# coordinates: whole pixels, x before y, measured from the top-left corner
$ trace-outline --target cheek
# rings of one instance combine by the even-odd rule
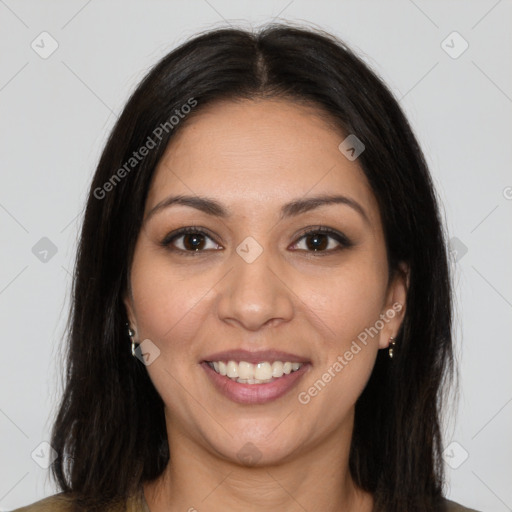
[[[366,328],[374,324],[379,317],[384,303],[387,283],[387,274],[385,268],[373,262],[362,260],[357,264],[348,264],[330,274],[328,279],[322,281],[306,279],[301,287],[300,294],[303,302],[312,313],[322,320],[324,331],[331,334],[327,338],[340,347],[353,339]]]
[[[195,332],[200,324],[198,320],[199,304],[204,307],[203,303],[208,297],[208,292],[212,287],[212,282],[205,277],[201,278],[193,278],[171,266],[165,258],[160,255],[156,256],[149,250],[143,248],[139,251],[136,251],[132,267],[131,278],[132,290],[136,313],[137,325],[141,339],[148,338],[155,342],[163,352],[172,345],[175,350],[180,341],[193,339]]]
[[[371,336],[368,329],[378,321],[385,299],[387,280],[386,260],[379,260],[369,250],[367,254],[360,252],[335,271],[333,270],[324,285],[320,287],[318,279],[304,281],[301,296],[311,322],[316,322],[316,346],[317,364],[307,382],[299,391],[299,403],[307,405],[309,413],[314,417],[322,417],[333,429],[339,420],[339,416],[351,408],[362,392],[371,374],[379,347],[378,337],[373,330]]]
[[[368,336],[368,329],[375,324],[379,317],[384,298],[384,281],[375,270],[370,272],[367,266],[359,272],[352,266],[349,272],[336,274],[329,282],[329,288],[306,294],[310,318],[316,317],[322,320],[317,323],[318,337],[316,351],[317,360],[310,377],[298,391],[298,400],[310,418],[322,418],[322,429],[336,429],[341,417],[349,412],[363,391],[373,370],[378,349],[378,336]]]

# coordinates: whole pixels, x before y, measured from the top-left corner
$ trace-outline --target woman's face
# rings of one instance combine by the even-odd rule
[[[146,203],[145,220],[137,241],[131,273],[131,292],[125,300],[131,324],[147,355],[147,370],[164,403],[171,446],[176,438],[219,458],[256,464],[290,460],[340,434],[351,434],[354,405],[369,379],[379,348],[388,347],[389,337],[397,334],[404,311],[406,285],[402,276],[388,283],[388,267],[383,230],[376,200],[357,160],[351,161],[337,148],[345,137],[307,108],[282,100],[220,102],[202,111],[174,138],[156,169]],[[182,228],[190,228],[188,233],[175,233]],[[328,203],[324,198],[342,197]],[[181,195],[181,201],[170,200]]]

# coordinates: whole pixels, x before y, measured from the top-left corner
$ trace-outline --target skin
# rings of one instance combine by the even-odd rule
[[[353,427],[354,405],[369,379],[379,349],[385,349],[403,321],[407,288],[407,268],[389,282],[384,236],[377,202],[357,160],[349,161],[337,148],[345,136],[310,108],[284,100],[247,100],[217,103],[202,110],[174,137],[155,172],[146,203],[146,217],[136,245],[126,306],[136,340],[150,339],[161,353],[146,369],[164,402],[171,461],[161,477],[143,487],[151,512],[196,510],[297,511],[371,511],[374,499],[355,485],[347,467]],[[278,349],[310,359],[312,365],[293,390],[273,402],[255,405],[237,404],[215,390],[200,363],[211,353],[236,348],[249,350]],[[346,352],[364,329],[371,326],[396,303],[404,306],[380,330],[327,385],[306,404],[299,403],[298,394],[307,390]],[[364,210],[368,219],[346,204],[327,205],[281,220],[279,214],[283,203],[323,194],[341,194],[355,200]],[[148,217],[148,213],[168,196],[178,194],[209,196],[231,211],[230,217],[219,218],[185,205],[168,206]],[[344,233],[354,244],[346,249],[330,236],[318,251],[311,250],[312,236],[303,238],[304,229],[321,225]],[[200,226],[209,232],[201,252],[192,252],[190,235],[177,238],[166,248],[159,244],[170,232],[186,226]],[[254,238],[264,250],[256,260],[248,264],[235,250],[248,235]],[[248,467],[238,459],[237,453],[250,441],[261,458]]]

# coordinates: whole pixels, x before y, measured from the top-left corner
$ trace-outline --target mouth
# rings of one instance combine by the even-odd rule
[[[265,351],[253,352],[237,350],[210,355],[200,363],[216,389],[234,402],[246,404],[261,404],[277,399],[290,391],[311,366],[311,362],[303,357],[278,351]]]

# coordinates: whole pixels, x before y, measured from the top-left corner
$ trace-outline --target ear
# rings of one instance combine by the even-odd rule
[[[391,337],[396,338],[399,331],[405,315],[406,307],[407,292],[409,287],[409,282],[410,268],[404,263],[400,263],[399,266],[389,284],[384,307],[381,313],[381,318],[384,322],[384,326],[379,333],[379,348],[384,349],[389,347]]]
[[[130,328],[137,332],[137,326],[136,319],[135,310],[133,302],[133,297],[130,286],[128,286],[128,290],[125,293],[123,297],[123,302],[126,308],[127,320]]]

